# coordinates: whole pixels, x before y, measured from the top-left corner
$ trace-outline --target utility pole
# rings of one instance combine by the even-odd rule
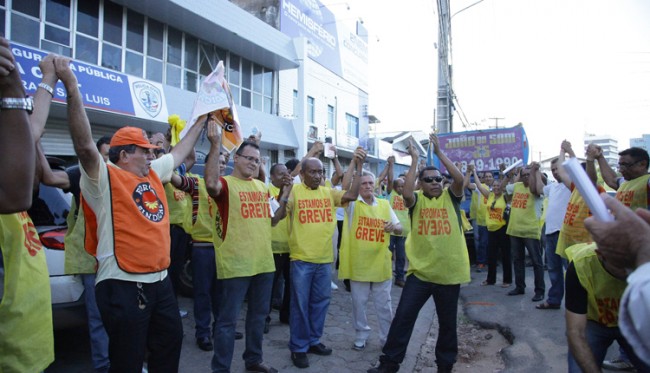
[[[436,127],[440,133],[447,133],[453,131],[452,104],[452,95],[451,68],[449,58],[450,23],[449,4],[449,0],[437,0],[439,29],[437,49],[438,51],[438,76]]]
[[[498,124],[499,120],[503,120],[506,118],[504,117],[492,117],[487,119],[495,120],[495,125],[496,126],[492,127],[498,129],[499,127],[500,126]]]

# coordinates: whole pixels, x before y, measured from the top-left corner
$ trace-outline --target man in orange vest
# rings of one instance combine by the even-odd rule
[[[63,83],[67,92],[68,118],[73,145],[81,166],[81,190],[90,215],[85,216],[89,227],[95,226],[98,267],[96,286],[96,299],[109,339],[110,372],[141,372],[146,351],[149,351],[149,372],[178,372],[182,338],[182,327],[178,306],[167,271],[170,261],[169,213],[163,185],[192,149],[201,131],[201,124],[192,127],[186,137],[169,153],[156,160],[151,150],[158,147],[150,144],[143,130],[135,127],[123,127],[114,134],[110,143],[109,162],[103,160],[93,141],[90,127],[76,77],[70,67],[68,58],[57,57],[54,62],[57,75]],[[92,249],[87,243],[86,250]]]

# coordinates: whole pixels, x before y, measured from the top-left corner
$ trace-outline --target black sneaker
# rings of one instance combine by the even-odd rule
[[[268,318],[265,322],[264,328],[263,331],[264,334],[268,334],[270,329],[270,321]]]
[[[380,362],[380,366],[373,368],[367,370],[367,373],[394,373],[398,372],[400,367],[399,364],[390,361],[386,361],[384,362]]]
[[[197,338],[196,342],[198,347],[202,350],[205,351],[213,351],[213,346],[212,342],[209,337],[200,337],[202,338]]]
[[[292,352],[291,354],[291,358],[293,363],[297,368],[301,368],[301,369],[310,367],[309,366],[309,361],[306,353],[304,352]]]
[[[327,347],[324,344],[320,343],[316,345],[314,345],[309,347],[308,352],[308,353],[312,353],[318,355],[324,356],[331,355],[332,353],[332,349]]]

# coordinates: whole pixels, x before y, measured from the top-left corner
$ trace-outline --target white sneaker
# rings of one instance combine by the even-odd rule
[[[608,360],[604,360],[602,364],[602,367],[606,369],[620,371],[629,371],[634,370],[634,366],[628,361],[623,360],[619,358],[615,358],[617,359]]]
[[[363,340],[356,340],[354,343],[352,348],[355,350],[360,351],[364,349],[366,344],[367,343]]]
[[[182,318],[186,318],[188,315],[188,311],[184,310],[179,310],[180,317]]]
[[[334,290],[338,290],[338,287],[332,280],[331,285],[331,289]]]

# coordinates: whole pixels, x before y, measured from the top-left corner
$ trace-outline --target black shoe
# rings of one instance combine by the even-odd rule
[[[396,286],[399,287],[403,288],[405,285],[405,281],[401,280],[396,280],[395,283]]]
[[[367,370],[367,373],[394,373],[398,372],[400,367],[399,364],[393,362],[387,361],[385,362],[380,362],[380,364],[378,367]]]
[[[199,348],[204,351],[213,351],[213,346],[212,342],[209,337],[200,337],[202,338],[197,338],[196,342]]]
[[[310,367],[309,366],[309,361],[306,353],[302,352],[292,352],[291,354],[291,358],[293,363],[297,368],[301,368],[301,369]]]
[[[345,289],[347,292],[351,292],[351,288],[350,281],[349,279],[345,279],[343,280],[345,288]]]
[[[270,321],[268,318],[265,322],[264,328],[263,331],[264,334],[268,334],[269,333],[270,325]]]
[[[284,318],[284,317],[281,316],[279,320],[280,320],[280,323],[284,324],[289,325],[290,321],[289,322],[289,317]]]
[[[278,373],[278,370],[274,368],[263,362],[247,367],[246,368],[247,371],[252,372],[273,373]]]
[[[544,295],[542,294],[535,294],[535,295],[531,300],[534,302],[542,301],[544,299]]]
[[[324,356],[331,355],[332,353],[332,349],[327,347],[324,344],[320,343],[316,345],[314,345],[309,347],[308,352],[308,353],[312,353],[318,355]]]
[[[452,367],[444,367],[438,366],[437,371],[437,373],[452,373]]]
[[[243,339],[243,334],[241,332],[237,332],[236,330],[235,335],[235,340],[239,340]]]
[[[511,296],[518,295],[523,295],[525,293],[523,289],[515,288],[507,293],[507,295]]]

